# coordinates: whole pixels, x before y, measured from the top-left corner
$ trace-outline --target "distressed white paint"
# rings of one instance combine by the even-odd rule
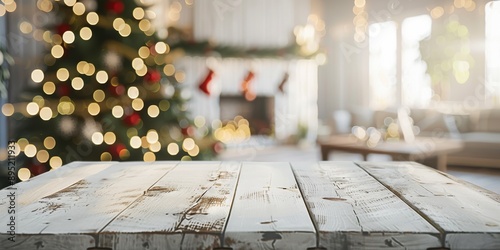
[[[101,246],[111,247],[115,249],[139,249],[143,245],[162,245],[165,240],[169,242],[168,245],[175,249],[187,249],[217,247],[221,245],[220,238],[229,213],[239,172],[239,163],[201,162],[184,162],[166,175],[101,231],[108,236],[100,242]],[[145,235],[156,235],[144,240]]]
[[[23,182],[20,182],[10,187],[11,190],[15,188],[18,194],[17,201],[19,205],[26,205],[41,198],[54,193],[86,177],[100,172],[113,164],[113,162],[73,162],[60,168],[56,171],[52,170],[41,175],[36,176]],[[4,197],[4,193],[8,193],[6,189],[0,190],[0,197]],[[0,201],[0,209],[2,209],[4,205],[4,201]]]
[[[165,174],[174,167],[175,163],[154,164],[139,162],[116,163],[95,175],[89,176],[68,187],[28,205],[16,212],[19,218],[19,226],[24,234],[32,234],[96,233],[133,202]]]
[[[0,197],[2,198],[0,201],[0,224],[5,225],[10,222],[10,216],[14,215],[7,212],[10,210],[14,210],[16,213],[29,204],[37,201],[42,198],[53,194],[89,176],[91,176],[102,171],[114,163],[108,162],[74,162],[59,168],[55,171],[50,171],[41,175],[39,175],[24,182],[21,182],[5,189],[0,190]],[[11,199],[7,196],[12,193],[15,193],[15,209],[11,208],[9,210]],[[6,227],[0,227],[0,233],[4,233]],[[21,219],[17,214],[17,220]]]
[[[352,162],[321,162],[319,163],[292,163],[292,167],[309,209],[319,232],[319,245],[328,249],[343,249],[352,246],[370,249],[379,249],[396,246],[413,248],[418,247],[424,248],[441,246],[439,239],[439,232],[416,212],[385,187]]]
[[[248,163],[242,163],[240,176],[231,212],[225,233],[225,239],[226,246],[236,249],[305,249],[316,245],[315,230],[290,167],[289,163],[280,162],[270,163]]]
[[[363,162],[358,164],[385,185],[389,186],[397,194],[417,209],[426,217],[441,228],[446,238],[446,247],[461,248],[464,241],[470,246],[477,249],[497,249],[500,242],[500,204],[497,199],[493,199],[477,189],[473,189],[454,180],[445,175],[425,166],[412,162],[369,163]]]
[[[79,249],[84,250],[91,247],[95,247],[96,243],[93,237],[88,235],[66,235],[62,234],[56,235],[17,235],[14,242],[8,241],[8,235],[0,234],[0,249],[9,250],[26,250],[28,249],[39,250],[43,249],[58,250]]]
[[[11,249],[84,249],[95,246],[111,247],[115,250],[188,249],[223,247],[238,249],[305,249],[319,245],[332,249],[345,248],[356,249],[449,247],[453,249],[500,249],[500,196],[419,164],[406,162],[378,163],[327,162],[313,163],[280,163],[196,162],[160,162],[154,163],[130,162],[126,163],[76,163],[16,185],[24,193],[19,195],[26,204],[16,210],[17,239],[15,245],[8,242],[5,227],[0,227],[0,249]]]

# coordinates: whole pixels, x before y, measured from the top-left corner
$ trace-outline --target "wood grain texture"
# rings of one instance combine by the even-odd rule
[[[18,206],[24,206],[61,190],[88,176],[95,174],[105,169],[113,164],[112,162],[74,162],[59,168],[59,169],[47,172],[41,175],[36,176],[26,181],[18,183],[8,188],[0,190],[0,197],[6,197],[11,191],[16,190],[16,202]],[[0,211],[6,211],[7,204],[7,200],[0,200]]]
[[[471,246],[475,249],[497,249],[500,244],[500,202],[489,192],[482,192],[454,180],[443,174],[425,166],[412,162],[394,163],[375,163],[360,162],[359,165],[389,188],[399,196],[440,228],[445,239],[445,246],[454,249],[461,249],[465,246]]]
[[[53,194],[72,185],[73,184],[89,176],[99,173],[113,164],[112,162],[73,162],[56,170],[48,172],[30,179],[24,182],[21,182],[5,189],[0,190],[0,197],[3,197],[0,201],[0,224],[3,225],[10,223],[10,216],[16,216],[16,221],[20,219],[20,216],[8,213],[10,204],[10,197],[7,198],[10,193],[15,193],[15,207],[14,212],[18,213],[21,210],[28,205],[38,201],[42,198]],[[0,233],[6,233],[7,227],[0,227]]]
[[[18,210],[19,226],[24,234],[47,234],[96,233],[140,196],[159,179],[169,171],[175,167],[176,163],[169,163],[155,164],[139,162],[116,163],[97,174],[85,178],[64,189],[43,198]]]
[[[179,166],[163,177],[141,197],[101,231],[106,237],[101,238],[99,245],[116,249],[140,249],[144,246],[155,247],[159,249],[204,249],[222,246],[221,237],[231,206],[241,164],[233,162],[182,162]]]
[[[0,249],[9,250],[40,250],[44,249],[57,250],[64,250],[73,249],[86,250],[87,248],[94,247],[96,243],[93,237],[88,235],[66,235],[62,234],[56,235],[16,235],[16,242],[12,242],[7,239],[8,235],[0,234]]]
[[[292,163],[292,167],[305,200],[314,221],[319,234],[319,246],[329,249],[349,249],[353,248],[366,249],[383,249],[391,247],[402,248],[424,248],[441,246],[439,239],[439,231],[437,230],[389,190],[352,162],[321,162],[319,163]]]
[[[463,185],[469,188],[481,193],[490,198],[500,203],[500,196],[499,194],[489,190],[483,188],[479,186],[464,180],[443,172],[439,174],[441,174],[449,178],[454,181]]]
[[[224,236],[225,245],[234,249],[304,249],[316,246],[315,230],[290,167],[289,163],[258,163],[243,163],[233,205]]]
[[[173,162],[80,163],[71,164],[16,185],[16,243],[8,241],[8,226],[0,226],[0,249],[18,250],[31,249],[86,249],[90,247],[110,247],[115,250],[212,249],[218,247],[229,247],[235,249],[304,249],[319,246],[329,249],[423,249],[430,247],[448,247],[452,249],[500,249],[500,196],[433,169],[411,162],[368,163],[336,162],[305,163]],[[10,215],[6,213],[11,190],[2,189],[0,205],[0,223],[8,224]]]

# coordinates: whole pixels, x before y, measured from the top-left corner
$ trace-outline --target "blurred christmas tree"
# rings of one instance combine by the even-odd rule
[[[38,8],[48,13],[54,13],[54,23],[42,34],[49,51],[44,60],[46,67],[34,70],[30,76],[37,85],[24,93],[28,103],[22,108],[16,108],[17,116],[17,138],[24,164],[30,171],[31,175],[36,175],[70,162],[80,160],[92,161],[125,160],[136,160],[140,161],[206,159],[212,156],[214,143],[211,139],[209,127],[201,116],[193,121],[187,112],[185,96],[188,89],[182,88],[183,72],[177,71],[172,63],[178,53],[171,51],[169,45],[157,38],[153,24],[148,18],[148,9],[138,0],[64,0],[49,1],[38,2]]]

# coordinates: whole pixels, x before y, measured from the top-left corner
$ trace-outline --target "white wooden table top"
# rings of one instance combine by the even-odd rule
[[[446,174],[413,162],[370,163],[366,162],[291,162],[258,163],[254,162],[157,162],[153,163],[135,162],[75,162],[0,191],[0,249],[48,249],[52,250],[83,249],[143,250],[160,249],[405,249],[423,249],[444,247],[454,249],[500,249],[500,195],[485,190]],[[14,190],[16,194],[15,220],[16,224],[16,242],[10,242],[8,228],[12,214],[8,214],[10,202],[8,195]]]

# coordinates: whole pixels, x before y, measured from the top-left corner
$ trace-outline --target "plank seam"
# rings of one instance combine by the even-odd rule
[[[441,172],[437,172],[440,174],[457,183],[473,189],[475,191],[476,191],[489,198],[496,202],[500,202],[500,195],[490,190],[486,189],[483,188],[475,184],[466,181],[451,175],[447,173]]]
[[[369,175],[378,182],[390,191],[399,198],[413,210],[418,214],[431,225],[440,232],[440,240],[443,248],[444,246],[445,248],[446,231],[423,212],[415,206],[413,204],[397,191],[390,186],[378,179],[361,165],[360,162],[354,162],[355,166],[356,165]]]
[[[302,201],[303,201],[306,207],[311,221],[314,227],[316,238],[316,248],[320,249],[320,237],[317,223],[316,222],[313,217],[311,209],[308,204],[305,200],[305,197],[302,189],[297,178],[297,175],[290,161],[289,164],[289,165],[293,175],[298,188],[300,193],[302,197]],[[318,165],[318,169],[319,167],[319,163],[314,163]]]
[[[233,207],[239,182],[243,166],[242,162],[239,162],[239,166],[238,175],[236,182],[235,187],[233,191],[233,195],[229,211],[228,216],[226,219],[221,235],[221,248],[225,248],[225,234],[227,227],[231,214]]]
[[[206,193],[214,187],[215,183],[215,180],[214,183],[201,194],[200,195],[197,200],[193,202],[192,206],[183,211],[182,217],[175,227],[177,229],[174,231],[177,231],[179,226],[181,225],[184,220],[186,220],[187,214],[196,206]],[[181,232],[182,234],[182,236],[180,244],[180,250],[183,250],[184,241],[186,234],[185,232]],[[223,163],[220,163],[218,169],[219,171],[222,164]]]
[[[118,213],[107,223],[99,230],[98,229],[97,234],[99,234],[109,225],[115,220],[125,211],[133,204],[144,195],[146,191],[150,189],[170,172],[177,167],[180,163],[178,161],[175,166],[168,170],[149,187],[144,191],[142,195],[139,195],[136,199],[126,206],[123,210]]]

